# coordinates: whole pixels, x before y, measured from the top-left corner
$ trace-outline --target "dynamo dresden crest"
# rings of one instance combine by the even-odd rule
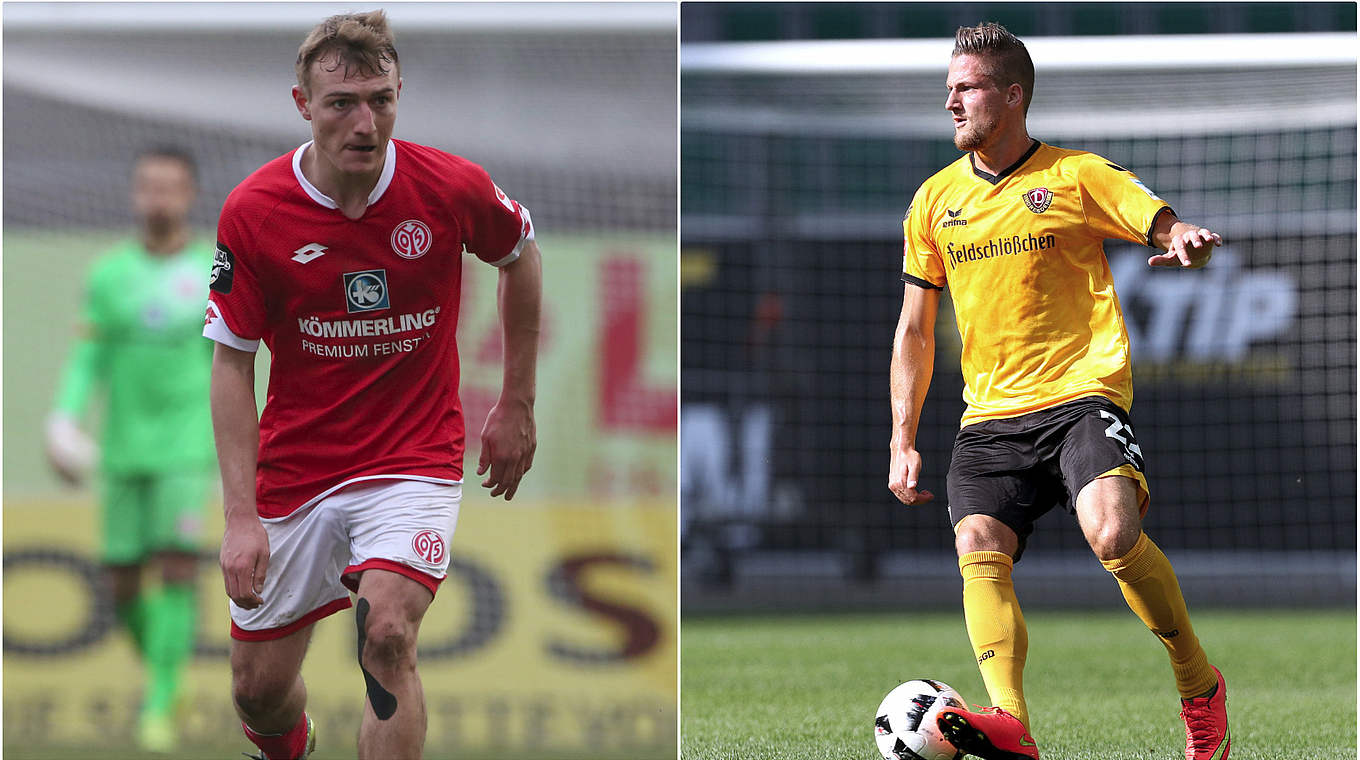
[[[429,251],[432,241],[432,235],[429,227],[420,220],[407,220],[398,225],[393,231],[390,240],[393,251],[403,258],[410,259],[418,258]]]
[[[1047,210],[1050,206],[1053,199],[1053,193],[1047,188],[1037,188],[1023,193],[1024,202],[1029,210],[1034,213],[1039,214]]]

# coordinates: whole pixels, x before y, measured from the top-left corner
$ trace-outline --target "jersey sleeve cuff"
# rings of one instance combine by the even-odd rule
[[[535,240],[535,233],[529,210],[522,205],[518,206],[522,222],[522,235],[513,249],[502,258],[488,262],[491,266],[499,268],[508,265],[520,257],[525,243]]]
[[[248,339],[238,336],[227,327],[223,318],[218,314],[214,304],[209,301],[209,318],[205,324],[202,335],[216,342],[237,350],[254,353],[258,350],[259,339]]]
[[[1146,245],[1153,248],[1157,247],[1153,240],[1153,234],[1158,220],[1163,213],[1171,212],[1174,217],[1175,211],[1168,205],[1164,205],[1155,212],[1150,223],[1145,237]]]
[[[903,282],[927,289],[940,290],[944,290],[943,286],[936,285],[924,279],[903,273],[902,278]]]

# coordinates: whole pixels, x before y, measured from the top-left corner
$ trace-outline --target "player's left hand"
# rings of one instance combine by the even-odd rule
[[[481,485],[491,489],[490,496],[495,497],[504,494],[507,501],[513,498],[522,477],[531,468],[536,446],[536,435],[532,407],[524,402],[508,402],[503,399],[491,409],[481,433],[482,445],[477,474],[487,476]]]
[[[1206,228],[1196,228],[1172,237],[1167,251],[1151,256],[1147,262],[1149,266],[1176,267],[1191,269],[1201,268],[1208,263],[1212,255],[1213,248],[1222,245],[1221,236]]]

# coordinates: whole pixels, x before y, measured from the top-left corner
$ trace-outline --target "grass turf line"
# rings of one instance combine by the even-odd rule
[[[928,676],[951,684],[972,704],[987,704],[987,696],[971,654],[961,613],[913,614],[686,618],[682,624],[681,760],[877,760],[872,731],[875,708],[884,695],[901,681]],[[1044,760],[1170,760],[1183,757],[1184,731],[1170,666],[1163,647],[1130,611],[1120,610],[1082,612],[1034,610],[1025,614],[1030,636],[1025,686],[1034,732]],[[1280,760],[1284,758],[1356,759],[1356,616],[1354,610],[1192,610],[1193,623],[1213,663],[1222,669],[1228,681],[1233,760]]]

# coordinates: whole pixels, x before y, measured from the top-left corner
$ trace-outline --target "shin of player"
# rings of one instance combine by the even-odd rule
[[[904,504],[923,504],[934,497],[921,487],[922,457],[915,447],[917,423],[933,369],[933,330],[942,289],[949,287],[961,337],[966,406],[947,477],[950,517],[955,527],[966,627],[993,706],[982,713],[942,710],[939,729],[960,749],[988,760],[1038,759],[1022,682],[1029,638],[1011,575],[1038,517],[1057,505],[1075,515],[1092,551],[1115,578],[1129,606],[1167,648],[1186,723],[1186,760],[1225,760],[1230,749],[1224,681],[1198,644],[1171,564],[1140,528],[1150,500],[1143,459],[1129,416],[1132,398],[1129,342],[1102,243],[1114,237],[1159,248],[1149,266],[1204,267],[1221,238],[1210,230],[1180,221],[1168,205],[1125,168],[1093,154],[1046,145],[1028,136],[1025,120],[1034,85],[1034,67],[1022,42],[995,23],[959,29],[946,80],[955,144],[966,155],[922,183],[904,218],[903,280],[906,284],[892,362],[893,431],[889,487]]]

